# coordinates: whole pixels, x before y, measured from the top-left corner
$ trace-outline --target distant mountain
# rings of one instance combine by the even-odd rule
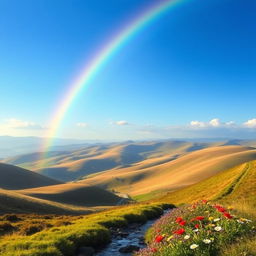
[[[31,171],[15,166],[7,164],[1,163],[0,164],[0,188],[7,189],[15,190],[20,189],[24,189],[29,188],[46,186],[60,184],[60,182],[56,180],[52,179]]]
[[[40,148],[45,138],[35,137],[20,137],[4,136],[0,136],[0,159],[1,159],[22,154],[32,153],[40,151]],[[98,143],[98,141],[68,139],[55,139],[53,143],[53,145],[52,150],[56,151],[71,150],[83,146],[83,147],[91,143]],[[65,145],[65,149],[61,148]]]

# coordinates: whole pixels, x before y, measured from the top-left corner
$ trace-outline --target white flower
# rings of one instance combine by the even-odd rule
[[[238,223],[243,224],[244,224],[244,222],[240,220],[237,220]]]
[[[188,240],[190,237],[190,235],[185,235],[184,238],[186,240]]]
[[[199,230],[198,229],[194,229],[193,232],[198,232]]]
[[[216,231],[221,231],[222,229],[222,227],[218,226],[213,229]]]
[[[190,246],[190,250],[191,248],[192,250],[197,248],[199,246],[197,244],[193,244]]]
[[[202,241],[206,244],[210,244],[212,241],[209,239],[205,239]]]
[[[212,221],[216,222],[220,221],[220,218],[217,218]]]

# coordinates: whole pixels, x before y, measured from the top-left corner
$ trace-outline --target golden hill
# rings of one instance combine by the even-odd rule
[[[72,181],[80,179],[88,175],[113,169],[121,168],[139,165],[147,165],[149,166],[162,163],[167,162],[190,152],[213,146],[222,145],[228,142],[203,143],[180,141],[153,141],[149,142],[130,142],[115,144],[108,144],[93,146],[88,146],[78,150],[58,152],[50,152],[45,160],[39,160],[38,154],[33,154],[23,155],[11,158],[5,160],[6,163],[17,164],[22,167],[29,169],[58,180],[67,181]],[[37,169],[40,166],[44,166],[44,168]]]
[[[7,164],[1,163],[0,164],[0,188],[9,189],[20,189],[31,188],[40,186],[46,186],[60,184],[60,182],[56,180],[46,177],[34,172],[15,166]]]
[[[123,199],[116,195],[110,192],[98,187],[88,186],[83,184],[70,183],[64,184],[52,186],[42,187],[30,189],[15,191],[21,194],[33,197],[47,200],[55,202],[61,203],[78,206],[113,206],[118,204]]]
[[[94,209],[83,207],[76,207],[59,203],[54,202],[46,200],[39,199],[21,194],[16,192],[2,189],[0,189],[0,214],[13,213],[26,213],[49,214],[83,214],[91,212]]]
[[[125,168],[116,169],[109,171],[84,179],[81,183],[100,186],[104,188],[112,189],[135,196],[154,192],[169,191],[174,191],[199,182],[227,169],[246,162],[256,159],[256,149],[250,147],[234,146],[223,146],[221,147],[213,147],[200,150],[182,156],[174,160],[159,164],[148,167],[145,162],[143,166],[133,166]]]
[[[192,203],[203,199],[210,200],[214,200],[220,202],[224,204],[232,207],[239,211],[247,213],[250,216],[256,216],[255,210],[256,206],[256,161],[252,161],[234,167],[219,173],[207,179],[200,182],[177,191],[172,192],[168,192],[161,196],[153,199],[157,202],[170,202],[176,205],[187,203]],[[142,200],[148,200],[147,196],[138,198]]]

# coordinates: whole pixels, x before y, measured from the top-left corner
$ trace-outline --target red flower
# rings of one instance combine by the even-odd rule
[[[216,209],[218,210],[218,211],[223,213],[227,210],[224,209],[226,208],[220,207]]]
[[[225,212],[223,214],[226,218],[231,219],[233,218],[229,213]]]
[[[208,201],[206,200],[202,200],[203,205],[204,204],[207,204]]]
[[[224,207],[223,209],[223,207],[219,205],[216,205],[213,207],[217,209],[217,211],[222,212],[222,213],[226,211]]]
[[[179,225],[184,226],[186,225],[186,221],[182,220],[184,221],[179,222]]]
[[[158,235],[157,237],[156,235],[155,242],[160,243],[164,238],[164,236],[160,235]]]
[[[179,229],[173,232],[174,234],[181,235],[184,233],[185,233],[185,229],[181,228],[182,229]]]
[[[157,249],[155,248],[151,248],[151,252],[157,252]]]
[[[156,232],[159,233],[161,232],[161,229],[157,229]]]
[[[204,220],[204,216],[197,216],[195,219],[200,221],[203,220]]]
[[[197,229],[201,226],[198,224],[196,224],[195,227]]]
[[[177,217],[176,219],[176,223],[179,223],[183,221],[183,218],[181,217]]]

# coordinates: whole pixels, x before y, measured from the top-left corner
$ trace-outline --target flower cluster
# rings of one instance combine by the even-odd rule
[[[230,243],[234,239],[244,234],[247,234],[253,230],[253,226],[250,220],[238,217],[231,213],[231,209],[227,209],[220,205],[213,205],[204,200],[188,207],[184,207],[170,211],[170,212],[158,220],[148,234],[148,248],[142,250],[137,253],[136,256],[163,255],[183,256],[190,255],[217,255],[217,251],[222,245]]]

